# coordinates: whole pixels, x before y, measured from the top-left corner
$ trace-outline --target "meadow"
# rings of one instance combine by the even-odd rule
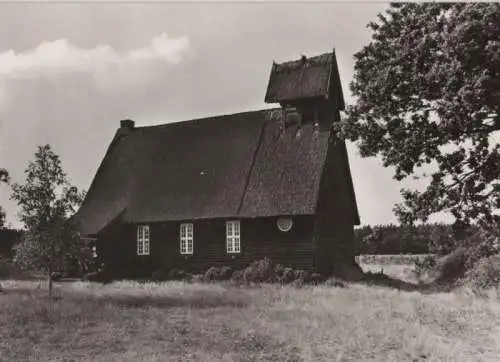
[[[175,282],[145,283],[125,281],[104,285],[87,282],[56,283],[53,308],[50,312],[45,286],[35,281],[1,281],[4,289],[0,296],[0,361],[287,361],[496,361],[500,355],[500,303],[495,297],[479,298],[465,292],[425,294],[358,284],[348,284],[346,288],[326,286],[306,286],[302,287],[267,285],[242,288],[223,283],[209,284]]]

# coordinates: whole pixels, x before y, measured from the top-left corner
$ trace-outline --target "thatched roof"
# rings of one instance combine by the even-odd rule
[[[133,128],[123,133],[125,127],[118,130],[97,172],[82,206],[74,219],[80,232],[84,234],[95,234],[117,218],[125,222],[146,222],[238,217],[242,218],[279,215],[310,215],[315,213],[320,182],[329,142],[329,131],[317,129],[314,125],[288,122],[285,130],[281,131],[282,111],[274,109],[235,114],[155,126]]]
[[[344,110],[344,100],[339,77],[337,64],[335,55],[335,51],[308,58],[304,56],[298,60],[281,63],[280,64],[274,63],[271,72],[265,99],[265,103],[284,103],[301,99],[314,98],[320,98],[332,100],[336,99],[339,109]]]

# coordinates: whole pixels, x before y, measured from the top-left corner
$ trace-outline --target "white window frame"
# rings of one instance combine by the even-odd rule
[[[226,221],[226,250],[228,254],[236,254],[241,253],[241,226],[240,221],[236,220]]]
[[[139,225],[137,228],[137,255],[150,255],[150,230],[149,225]]]
[[[182,223],[180,226],[180,253],[183,255],[192,255],[194,250],[194,228],[193,223]]]

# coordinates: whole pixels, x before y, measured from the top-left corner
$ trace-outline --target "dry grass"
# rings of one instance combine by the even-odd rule
[[[301,288],[268,286],[243,289],[222,285],[185,284],[177,282],[141,284],[130,282],[114,283],[106,286],[80,282],[57,285],[53,313],[49,313],[45,290],[37,290],[38,282],[2,282],[5,291],[0,298],[0,361],[36,360],[45,361],[77,360],[82,361],[349,361],[474,361],[496,360],[500,353],[500,304],[493,299],[478,299],[465,294],[439,294],[427,295],[351,284],[348,288],[316,287]]]

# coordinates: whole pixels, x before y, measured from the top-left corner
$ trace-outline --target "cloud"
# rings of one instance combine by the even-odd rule
[[[122,69],[149,61],[158,60],[173,64],[179,63],[191,46],[187,37],[171,38],[164,33],[156,37],[152,38],[149,44],[142,48],[123,51],[118,51],[107,45],[99,45],[94,48],[80,48],[72,44],[66,39],[61,39],[50,42],[43,42],[35,49],[22,53],[17,53],[12,50],[7,51],[0,54],[0,77],[11,79],[32,78],[42,75],[58,75],[64,73],[80,72],[89,73],[101,73],[114,68]]]

